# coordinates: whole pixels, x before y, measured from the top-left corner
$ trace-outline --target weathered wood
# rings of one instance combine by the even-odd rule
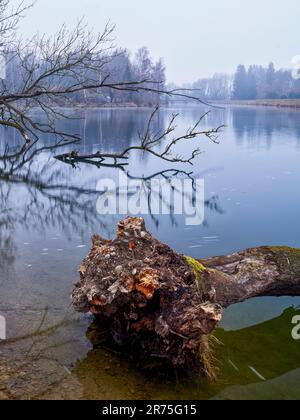
[[[79,270],[81,278],[73,290],[72,300],[76,309],[81,312],[89,312],[95,315],[97,321],[106,327],[114,343],[140,359],[158,358],[168,360],[175,366],[199,368],[208,375],[212,375],[209,337],[216,327],[222,316],[222,307],[257,296],[300,295],[300,251],[291,248],[269,247],[256,248],[224,257],[213,258],[200,261],[181,255],[156,239],[146,230],[143,219],[137,218],[128,218],[118,224],[118,237],[111,242],[94,235],[92,248]]]
[[[296,296],[300,295],[300,250],[288,247],[260,247],[233,254],[228,256],[218,257],[202,260],[202,264],[205,265],[206,269],[202,276],[202,280],[203,288],[215,288],[215,301],[224,307],[255,297],[264,296]]]

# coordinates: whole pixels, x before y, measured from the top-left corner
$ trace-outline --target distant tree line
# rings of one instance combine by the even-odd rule
[[[190,83],[179,86],[173,83],[168,84],[167,89],[169,90],[180,89],[195,90],[194,94],[203,100],[221,100],[230,99],[232,94],[233,76],[228,74],[216,73],[213,77],[200,79],[193,83]],[[181,98],[171,97],[168,98],[169,102],[189,102],[189,98]]]
[[[132,88],[127,90],[123,87],[119,90],[115,88],[83,89],[69,96],[66,104],[63,97],[58,105],[71,105],[75,104],[88,105],[106,105],[116,104],[124,105],[151,106],[159,104],[163,101],[189,101],[189,98],[167,97],[158,93],[166,90],[181,89],[193,89],[197,91],[196,96],[204,100],[231,100],[282,99],[300,99],[300,79],[294,78],[291,70],[276,70],[272,62],[267,67],[252,65],[247,68],[243,65],[239,65],[234,75],[219,73],[210,78],[203,78],[191,83],[179,87],[174,84],[166,85],[166,69],[162,57],[157,61],[153,60],[147,47],[141,47],[133,57],[127,49],[117,49],[110,53],[109,58],[103,65],[101,77],[111,86],[120,81],[130,84],[140,81],[147,81],[142,85],[157,92],[134,92]],[[47,63],[37,62],[31,51],[25,59],[18,54],[7,50],[1,57],[0,65],[6,64],[5,78],[2,82],[5,91],[16,90],[22,86],[29,74],[47,69]],[[54,88],[71,82],[67,77],[62,78],[58,73],[53,76],[47,77],[48,82]],[[95,79],[93,64],[86,67],[81,77],[88,79]],[[98,59],[92,56],[88,59],[92,63]]]
[[[192,84],[191,88],[198,90],[201,97],[207,100],[220,100],[229,99],[232,93],[233,77],[227,74],[222,74],[216,73],[212,78],[208,78],[200,79]]]
[[[151,88],[161,91],[165,90],[166,78],[165,71],[166,71],[163,59],[154,62],[147,47],[140,48],[132,59],[127,49],[116,50],[115,59],[111,61],[106,68],[106,72],[110,73],[110,81],[114,82],[121,80],[131,82],[144,80],[153,81],[146,84]],[[124,90],[121,92],[114,89],[104,90],[99,97],[94,96],[92,99],[106,103],[123,103],[132,103],[136,105],[150,105],[159,104],[161,100],[161,95],[157,93],[143,93],[127,92]]]
[[[148,81],[142,86],[152,88],[157,91],[164,91],[166,82],[165,66],[162,58],[154,62],[147,47],[141,47],[132,58],[127,49],[117,49],[110,53],[109,59],[103,63],[103,69],[101,77],[109,84],[113,85],[121,81],[128,84],[140,81]],[[63,97],[60,100],[60,105],[92,104],[123,104],[143,106],[151,106],[161,103],[161,94],[153,92],[134,92],[130,87],[127,91],[125,85],[120,90],[113,88],[90,89],[80,90],[66,98],[66,103]],[[5,86],[5,91],[11,89],[16,90],[24,84],[24,73],[27,68],[39,69],[41,75],[47,67],[47,64],[43,65],[43,61],[36,63],[37,58],[30,53],[26,59],[20,57],[15,52],[7,51],[1,57],[2,62],[6,65],[5,73],[5,78],[2,82]],[[53,89],[64,84],[67,86],[70,82],[67,77],[62,78],[59,74],[55,74],[47,79]],[[93,63],[98,58],[90,56],[91,66],[84,69],[86,80],[95,79]]]
[[[300,79],[297,80],[293,75],[292,70],[283,70],[285,69],[276,70],[272,62],[266,67],[255,65],[251,65],[248,69],[243,65],[239,65],[234,75],[216,73],[212,78],[202,78],[191,84],[187,84],[181,87],[188,89],[196,89],[199,96],[204,100],[228,100],[232,99],[237,100],[275,99],[300,99]],[[173,89],[177,88],[174,84],[169,86]],[[177,101],[176,97],[170,100]]]
[[[245,65],[239,65],[234,77],[232,99],[243,100],[268,99],[300,99],[300,80],[293,77],[291,70],[276,70],[273,63],[270,63],[268,67],[253,65],[246,69]]]

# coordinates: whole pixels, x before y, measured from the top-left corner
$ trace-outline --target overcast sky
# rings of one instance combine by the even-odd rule
[[[300,0],[147,0],[38,0],[33,9],[27,13],[27,17],[19,27],[23,34],[30,35],[35,31],[51,33],[62,23],[74,24],[77,18],[84,15],[93,28],[100,31],[108,20],[116,24],[116,43],[133,51],[144,45],[148,46],[154,58],[165,57],[168,80],[180,83],[193,81],[201,77],[209,76],[216,72],[233,72],[239,63],[250,64],[254,63],[263,64],[273,61],[277,67],[290,67],[292,57],[300,54]]]

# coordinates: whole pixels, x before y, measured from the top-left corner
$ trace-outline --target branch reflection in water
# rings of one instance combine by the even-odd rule
[[[98,165],[82,162],[74,167],[52,158],[61,150],[69,150],[78,143],[49,140],[45,137],[26,146],[11,132],[2,130],[0,145],[0,278],[1,291],[0,313],[6,317],[8,326],[8,340],[0,343],[0,398],[80,398],[85,395],[81,381],[82,376],[72,373],[77,359],[84,360],[86,354],[91,347],[84,333],[91,319],[77,319],[69,305],[69,294],[76,276],[75,270],[86,250],[71,259],[72,267],[65,253],[53,260],[44,252],[46,260],[40,261],[41,267],[26,259],[40,260],[38,246],[43,247],[43,238],[58,232],[67,240],[71,241],[75,238],[88,238],[95,232],[110,236],[116,221],[97,214],[96,203],[99,193],[96,189],[97,180],[107,172],[114,178],[120,169],[130,179],[141,180],[146,188],[153,177],[160,177],[170,182],[177,177],[187,177],[192,180],[193,174],[184,170],[168,168],[156,170],[145,176],[137,176],[130,166],[104,164]],[[106,364],[111,360],[123,364],[122,377],[132,370],[135,394],[139,383],[145,379],[126,359],[120,362],[109,349],[102,349],[99,362]],[[205,202],[207,207],[222,214],[222,210],[216,196]],[[118,398],[121,393],[117,376],[115,383],[108,382],[111,394]],[[122,140],[123,147],[130,147],[132,130]],[[153,214],[153,222],[158,227],[163,220]],[[176,217],[170,212],[170,224],[176,225]],[[76,122],[85,132],[90,130],[89,126]],[[106,381],[112,374],[103,367]],[[32,250],[29,242],[40,241]],[[78,147],[90,148],[88,141]],[[95,131],[93,126],[90,134],[94,136]],[[106,392],[101,383],[102,395]],[[107,148],[119,147],[109,144]],[[144,155],[144,162],[149,160]],[[64,272],[60,271],[64,264]],[[98,398],[101,393],[98,388]]]

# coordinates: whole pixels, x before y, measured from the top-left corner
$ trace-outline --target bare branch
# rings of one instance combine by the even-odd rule
[[[213,129],[203,130],[198,129],[200,125],[209,112],[206,113],[199,118],[195,124],[182,135],[170,137],[177,129],[175,124],[178,114],[172,114],[169,123],[165,129],[155,133],[153,130],[153,125],[156,117],[159,111],[159,107],[156,107],[154,111],[150,115],[146,129],[145,134],[140,136],[140,144],[128,147],[124,150],[114,154],[106,154],[99,151],[97,153],[86,155],[79,155],[76,151],[56,156],[56,158],[67,163],[83,162],[87,160],[97,160],[100,164],[107,159],[113,159],[116,165],[121,160],[128,159],[129,153],[133,151],[139,151],[150,154],[165,161],[175,163],[187,163],[192,165],[195,158],[202,153],[199,147],[191,152],[190,156],[185,158],[172,153],[176,145],[181,142],[193,140],[203,136],[209,139],[214,143],[218,143],[218,137],[224,127],[223,125]],[[163,150],[159,150],[159,146],[165,145]]]
[[[28,3],[22,0],[16,5],[11,5],[12,1],[10,0],[0,0],[0,40],[1,38],[0,46],[2,47],[8,43],[12,41],[11,38],[15,31],[20,20],[24,15],[27,10],[33,6],[34,2]]]
[[[54,36],[37,35],[26,41],[18,40],[15,35],[13,42],[8,42],[6,36],[14,32],[23,13],[32,5],[22,1],[15,8],[11,8],[11,0],[0,0],[0,34],[4,34],[3,48],[6,65],[6,78],[0,80],[0,125],[16,129],[26,142],[38,140],[41,134],[53,135],[59,141],[80,141],[80,135],[63,132],[57,127],[59,120],[73,118],[64,107],[73,106],[79,96],[95,95],[99,98],[107,96],[113,97],[113,92],[148,96],[153,101],[159,102],[161,96],[186,98],[204,104],[202,100],[196,96],[195,91],[175,89],[171,90],[165,89],[164,65],[158,61],[155,74],[147,69],[136,71],[133,78],[127,74],[123,67],[129,64],[127,51],[116,49],[113,43],[114,26],[108,23],[102,32],[96,33],[88,27],[82,18],[74,28],[69,30],[64,24]],[[166,130],[159,133],[153,133],[153,122],[158,111],[158,106],[152,113],[145,133],[141,138],[141,144],[125,150],[114,156],[101,155],[100,160],[110,158],[116,161],[124,159],[131,150],[142,150],[167,161],[190,163],[200,153],[199,149],[194,150],[190,157],[186,159],[172,155],[173,148],[182,140],[190,140],[203,135],[216,142],[221,127],[206,132],[197,130],[202,118],[186,133],[179,137],[169,138],[176,128],[177,113],[173,115]],[[149,61],[148,49],[140,49],[140,57],[142,61]],[[155,147],[160,145],[168,139],[164,152],[158,152]],[[84,159],[99,158],[99,153],[96,157],[85,156]],[[39,109],[39,116],[33,113],[34,109]],[[75,157],[73,152],[71,159]]]

